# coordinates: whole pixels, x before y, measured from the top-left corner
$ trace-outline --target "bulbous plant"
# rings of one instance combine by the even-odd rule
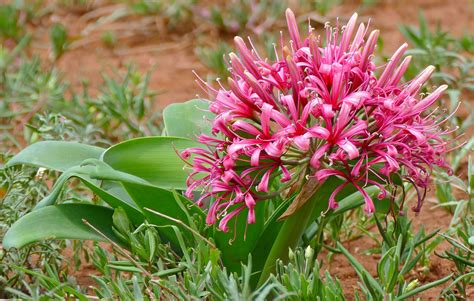
[[[314,213],[316,203],[323,202],[325,206],[317,208],[331,210],[338,209],[338,194],[348,185],[358,190],[365,200],[364,210],[369,214],[375,213],[374,199],[363,189],[371,184],[379,188],[378,200],[396,196],[393,180],[396,176],[413,184],[418,192],[418,204],[412,209],[419,212],[424,195],[420,189],[426,189],[431,172],[435,166],[450,169],[442,156],[448,151],[448,142],[442,138],[451,131],[440,129],[446,120],[424,112],[441,96],[447,85],[441,86],[422,99],[418,94],[435,69],[430,65],[414,79],[405,84],[399,83],[412,57],[401,60],[408,44],[402,45],[383,68],[380,76],[376,76],[377,67],[372,60],[379,32],[375,30],[368,35],[364,24],[356,25],[357,15],[353,15],[345,27],[339,28],[326,27],[326,38],[323,42],[309,27],[307,39],[302,40],[292,11],[287,9],[286,16],[291,39],[289,45],[282,44],[279,50],[275,49],[276,60],[272,62],[261,57],[253,47],[249,49],[242,38],[236,36],[235,41],[239,56],[230,52],[230,76],[227,88],[215,89],[204,83],[211,95],[210,110],[215,116],[212,122],[212,136],[202,134],[198,139],[205,147],[187,149],[181,154],[185,158],[195,155],[190,164],[193,170],[188,179],[186,195],[191,198],[194,191],[204,191],[197,202],[202,206],[207,198],[211,202],[206,221],[210,225],[218,222],[220,231],[228,231],[230,220],[240,214],[246,214],[248,225],[256,222],[255,205],[279,194],[298,195],[281,218],[288,218],[278,237],[274,256],[269,256],[270,264],[297,243]],[[342,182],[332,191],[328,199],[317,197],[329,177],[341,178]]]
[[[231,53],[229,87],[216,89],[202,82],[211,95],[211,101],[196,100],[168,106],[163,112],[164,130],[163,136],[128,140],[106,149],[75,143],[47,141],[31,145],[9,161],[7,167],[24,164],[62,172],[49,195],[38,203],[34,211],[24,216],[9,229],[2,242],[5,249],[18,248],[42,239],[84,239],[112,241],[130,248],[130,243],[114,232],[114,208],[126,214],[135,227],[145,222],[157,227],[162,243],[168,243],[177,251],[192,247],[202,240],[218,249],[223,265],[231,272],[237,272],[250,255],[255,273],[252,278],[252,285],[264,284],[273,270],[278,259],[285,260],[289,249],[298,246],[304,233],[315,220],[335,216],[363,204],[366,212],[372,215],[379,207],[403,206],[403,199],[396,203],[397,191],[403,190],[403,181],[411,183],[418,193],[418,203],[413,209],[419,212],[431,172],[435,166],[449,170],[443,156],[450,142],[443,137],[451,131],[441,128],[445,119],[436,116],[436,111],[426,112],[447,87],[443,85],[424,97],[419,96],[422,86],[430,77],[434,67],[429,67],[408,83],[400,83],[411,57],[402,58],[407,44],[399,48],[377,76],[378,70],[372,59],[379,32],[375,30],[368,34],[364,24],[356,25],[357,15],[352,16],[347,25],[341,28],[326,27],[326,40],[321,40],[310,27],[307,38],[301,39],[293,13],[289,9],[286,14],[291,41],[286,47],[282,41],[274,62],[262,59],[253,46],[249,49],[240,37],[235,39],[239,55]],[[77,178],[105,203],[100,207],[96,202],[56,204],[68,179]]]

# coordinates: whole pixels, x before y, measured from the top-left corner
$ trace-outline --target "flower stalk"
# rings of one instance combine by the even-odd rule
[[[317,188],[312,191],[313,193],[311,197],[298,209],[292,214],[285,219],[276,239],[265,262],[264,266],[260,275],[257,287],[262,286],[267,280],[271,273],[275,271],[277,260],[287,261],[288,259],[289,250],[292,250],[296,248],[301,238],[311,221],[311,217],[320,215],[325,210],[325,206],[317,206],[317,204],[321,204],[323,202],[318,202],[317,197],[319,189],[322,185],[318,185]]]

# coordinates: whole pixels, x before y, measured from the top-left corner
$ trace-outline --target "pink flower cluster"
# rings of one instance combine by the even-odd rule
[[[216,115],[212,125],[213,136],[201,135],[198,140],[207,147],[187,149],[182,154],[183,158],[193,157],[186,195],[191,198],[193,191],[201,191],[200,206],[208,198],[211,202],[207,218],[208,225],[219,221],[219,229],[228,232],[228,221],[243,211],[247,212],[247,223],[255,223],[255,204],[280,192],[275,186],[288,188],[302,179],[301,175],[316,177],[321,183],[333,175],[345,181],[330,195],[329,208],[337,208],[337,194],[347,185],[352,185],[364,195],[366,213],[375,211],[373,200],[362,188],[368,185],[377,185],[380,189],[379,199],[385,198],[392,174],[396,174],[422,188],[426,187],[429,176],[434,166],[449,168],[443,158],[448,143],[442,137],[449,132],[439,129],[444,121],[433,114],[423,114],[440,96],[447,87],[443,85],[420,100],[420,88],[430,77],[434,69],[431,65],[408,83],[399,83],[412,57],[403,57],[407,44],[402,45],[391,58],[379,76],[375,76],[376,67],[372,60],[379,32],[375,30],[368,35],[364,23],[357,26],[355,13],[343,29],[326,27],[326,39],[324,44],[310,27],[308,37],[302,40],[292,11],[288,9],[286,14],[291,41],[287,47],[283,45],[274,62],[261,58],[252,45],[251,50],[240,37],[234,38],[239,55],[229,54],[231,76],[228,80],[229,88],[211,89],[210,111]],[[271,185],[278,181],[285,184]]]

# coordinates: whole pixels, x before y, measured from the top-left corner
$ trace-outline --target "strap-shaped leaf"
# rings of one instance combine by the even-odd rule
[[[215,117],[209,110],[209,103],[203,100],[198,99],[194,99],[183,103],[176,103],[168,105],[163,111],[163,119],[165,127],[165,131],[168,136],[184,137],[194,139],[202,133],[209,135],[211,135],[211,120]]]
[[[190,147],[199,147],[200,144],[189,139],[173,137],[145,137],[126,141],[113,146],[104,152],[102,160],[115,169],[141,178],[158,187],[169,189],[175,189],[182,190],[186,188],[186,182],[187,174],[184,169],[185,163],[176,153]]]
[[[56,141],[42,141],[31,145],[24,149],[10,160],[6,165],[7,167],[22,164],[55,170],[64,171],[72,167],[80,164],[87,159],[98,159],[105,150],[99,147],[74,142]]]
[[[142,223],[145,219],[134,203],[130,201],[128,196],[121,195],[126,193],[118,182],[115,187],[109,190],[102,189],[102,188],[89,181],[84,177],[79,177],[83,183],[105,202],[113,208],[121,207],[126,213],[128,217],[133,223],[137,225]]]
[[[180,221],[191,227],[192,220],[192,216],[197,215],[204,221],[205,217],[203,211],[189,200],[177,193],[153,186],[128,183],[123,183],[123,185],[134,202],[142,212],[149,223],[159,226],[173,225],[182,230],[183,238],[192,239],[192,233],[185,229],[178,223],[164,217],[157,216],[144,208],[148,208]],[[176,236],[172,228],[160,228],[160,234],[175,246],[179,246]]]
[[[265,202],[258,202],[255,207],[256,221],[254,224],[247,224],[247,209],[245,209],[235,218],[236,220],[229,224],[229,232],[223,232],[215,229],[214,237],[217,246],[222,253],[222,260],[227,269],[232,272],[240,272],[242,264],[247,261],[249,255],[255,247],[264,230],[264,224]],[[255,260],[260,260],[260,258],[256,258]],[[229,212],[233,209],[229,208]]]
[[[95,183],[95,179],[112,181],[116,181],[145,184],[147,182],[132,175],[117,171],[114,170],[101,161],[97,160],[89,163],[99,163],[96,165],[86,165],[73,167],[65,171],[57,180],[50,194],[43,199],[36,205],[36,209],[52,205],[56,202],[63,188],[69,179],[74,177],[79,179],[97,195],[112,207],[114,208],[121,207],[125,210],[130,219],[135,223],[140,223],[145,219],[135,204],[131,203],[127,198],[122,197],[116,190],[120,190],[120,186],[117,187],[118,184],[109,188],[114,188],[110,192],[101,188]]]
[[[60,204],[62,205],[50,206],[33,211],[21,218],[11,226],[5,235],[2,244],[5,249],[16,248],[21,248],[29,244],[43,240],[50,239],[73,239],[86,240],[105,241],[104,237],[83,222],[85,220],[103,234],[114,241],[119,242],[118,238],[114,234],[112,228],[112,218],[113,210],[105,207],[86,204]]]
[[[252,256],[253,260],[252,264],[254,271],[258,272],[252,276],[252,282],[255,286],[258,278],[268,256],[271,248],[282,226],[284,221],[279,219],[282,213],[286,211],[289,205],[294,198],[292,198],[280,204],[272,214],[266,221],[261,236],[257,241],[252,251]]]
[[[339,202],[339,207],[335,210],[329,213],[328,217],[329,216],[342,214],[347,211],[354,209],[364,204],[364,199],[361,193],[356,190],[356,191],[348,195]],[[377,186],[369,186],[364,189],[371,198],[374,199],[374,204],[378,213],[382,212],[386,213],[390,206],[390,200],[388,199],[378,200],[376,197],[380,190]]]

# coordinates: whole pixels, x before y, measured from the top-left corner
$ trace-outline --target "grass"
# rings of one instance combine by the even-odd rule
[[[67,241],[50,241],[15,251],[0,250],[0,297],[32,299],[62,298],[153,299],[158,295],[169,299],[262,300],[273,298],[296,300],[309,300],[315,296],[325,299],[336,299],[343,296],[342,283],[316,260],[313,248],[291,250],[288,264],[278,263],[277,272],[258,291],[251,287],[250,280],[254,271],[249,260],[240,273],[230,273],[220,266],[218,251],[202,241],[174,250],[160,239],[159,230],[147,223],[133,228],[126,217],[119,209],[114,216],[115,230],[123,241],[131,245],[131,253],[117,245],[89,244]],[[0,164],[6,163],[13,153],[31,143],[43,140],[63,140],[105,146],[124,139],[161,134],[161,114],[152,109],[157,93],[149,88],[150,73],[140,73],[131,66],[112,75],[104,75],[98,94],[92,96],[86,84],[81,91],[72,91],[69,84],[55,67],[47,67],[39,57],[29,56],[30,29],[25,24],[45,13],[40,6],[0,5],[0,35],[5,47],[0,48]],[[308,239],[323,239],[324,248],[329,250],[329,259],[341,252],[348,258],[360,278],[359,298],[378,300],[385,293],[395,292],[390,298],[403,298],[435,285],[444,285],[440,295],[448,300],[467,299],[467,289],[474,281],[472,250],[474,233],[472,212],[474,200],[474,171],[472,159],[466,160],[474,145],[472,138],[450,154],[453,170],[468,169],[458,177],[442,173],[436,173],[435,194],[439,205],[453,214],[450,227],[430,235],[422,231],[414,233],[409,219],[405,217],[382,219],[368,218],[359,210],[353,211],[342,219],[332,220],[326,231]],[[134,1],[126,4],[121,14],[103,15],[101,21],[113,22],[122,19],[157,15],[168,31],[179,32],[178,24],[202,22],[225,38],[228,33],[254,32],[258,34],[269,28],[278,27],[278,20],[285,5],[265,1],[254,9],[249,1],[237,1],[221,6],[212,7],[197,17],[192,10],[196,1],[182,0],[169,5],[160,5],[145,1]],[[401,26],[401,30],[414,47],[410,53],[418,58],[409,71],[410,78],[427,63],[434,64],[438,70],[432,84],[449,83],[449,99],[442,106],[454,110],[458,105],[460,96],[473,90],[472,60],[466,52],[472,51],[473,39],[469,36],[454,38],[440,28],[430,31],[424,18],[420,15],[420,24],[416,27]],[[0,235],[21,216],[27,214],[39,200],[47,194],[48,188],[58,175],[52,172],[26,168],[0,168]],[[338,243],[355,239],[367,234],[375,240],[377,247],[366,252],[380,254],[376,276],[371,274]],[[409,271],[415,267],[429,268],[431,256],[440,256],[456,267],[453,274],[424,286]],[[212,45],[198,46],[196,52],[203,62],[217,75],[223,77],[227,74],[227,66],[222,63],[222,55],[228,52],[228,44],[221,42]],[[63,25],[57,24],[50,29],[50,55],[57,61],[68,51],[72,39]],[[98,274],[93,276],[94,285],[86,288],[72,276],[74,270],[80,270],[85,263],[91,263]],[[98,200],[80,191],[65,190],[61,201],[95,202]],[[472,127],[474,120],[471,107],[464,101],[470,115],[464,118],[454,117],[449,121],[465,130]],[[105,31],[100,38],[107,47],[112,48],[121,43],[121,36],[115,31]],[[319,13],[324,16],[338,1],[316,1]],[[272,50],[272,42],[264,37],[257,47]],[[88,5],[85,1],[61,1],[61,6]],[[449,242],[450,249],[439,253],[436,247],[443,241]],[[66,248],[82,255],[67,259],[63,254]],[[106,24],[94,18],[94,25]],[[156,32],[156,28],[150,26],[144,29]]]

